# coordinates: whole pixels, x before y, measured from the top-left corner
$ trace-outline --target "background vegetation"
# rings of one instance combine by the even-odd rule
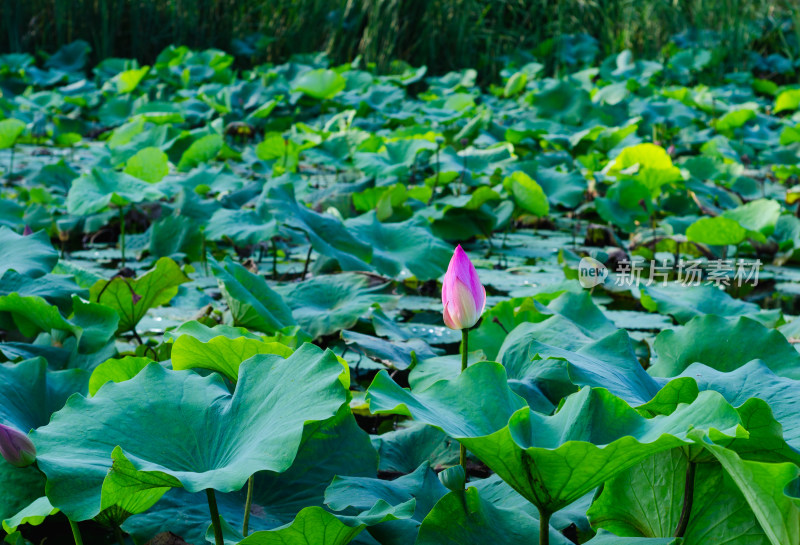
[[[747,58],[746,50],[781,53],[794,60],[797,51],[800,5],[794,0],[331,0],[4,0],[0,5],[0,20],[2,25],[0,51],[51,51],[80,38],[91,44],[95,61],[110,57],[134,57],[148,64],[169,44],[181,44],[196,48],[219,47],[258,62],[279,62],[298,52],[326,51],[334,62],[347,62],[359,55],[384,70],[397,58],[439,72],[467,66],[478,68],[484,78],[496,75],[504,56],[523,51],[545,54],[554,49],[576,47],[573,36],[583,34],[595,38],[604,56],[627,49],[651,58],[661,53],[674,35],[702,28],[726,53],[725,65],[731,69],[743,68]]]

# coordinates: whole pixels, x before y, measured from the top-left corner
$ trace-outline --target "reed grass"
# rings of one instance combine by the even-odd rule
[[[264,36],[250,62],[284,62],[291,54],[325,50],[334,62],[347,62],[358,55],[385,70],[397,59],[438,72],[469,66],[495,72],[502,56],[539,47],[560,47],[562,36],[584,32],[598,40],[601,54],[607,55],[629,48],[644,56],[656,56],[675,34],[696,28],[717,32],[716,39],[734,70],[747,50],[781,53],[795,59],[800,39],[800,3],[791,0],[315,0],[1,0],[0,23],[4,27],[0,41],[0,51],[52,51],[76,39],[84,39],[93,47],[93,61],[109,57],[133,57],[149,64],[166,45],[183,44],[196,48],[215,47],[230,51],[232,42],[258,33]]]

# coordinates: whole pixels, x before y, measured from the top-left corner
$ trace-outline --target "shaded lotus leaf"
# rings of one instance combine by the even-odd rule
[[[515,545],[529,545],[539,534],[539,519],[524,511],[499,508],[482,498],[478,488],[470,487],[464,492],[450,492],[439,501],[422,523],[416,545],[483,545],[489,543],[501,543]],[[551,527],[550,532],[550,543],[554,545],[568,545],[573,543]]]
[[[768,327],[774,327],[780,318],[780,310],[763,310],[757,304],[732,297],[724,291],[710,285],[687,286],[670,283],[665,286],[657,285],[641,286],[641,304],[649,311],[673,316],[680,324],[684,324],[696,316],[710,314],[721,316],[747,316],[761,322]]]
[[[380,470],[388,472],[405,474],[412,472],[422,464],[427,463],[437,469],[457,464],[459,457],[459,450],[457,442],[451,439],[439,430],[423,423],[412,421],[397,429],[373,437],[373,442],[380,455]]]
[[[119,316],[119,323],[117,334],[133,330],[149,309],[167,304],[177,294],[179,285],[190,280],[186,274],[176,262],[167,257],[162,257],[156,263],[154,267],[142,275],[133,279],[120,276],[116,276],[108,280],[100,280],[93,285],[90,290],[90,298],[115,310]]]
[[[377,456],[366,433],[359,428],[346,404],[333,418],[323,421],[310,422],[305,425],[298,453],[290,468],[282,472],[261,471],[255,474],[253,501],[249,526],[251,531],[274,529],[290,522],[302,508],[314,505],[323,507],[325,490],[335,476],[376,477]],[[148,539],[154,534],[167,529],[191,542],[202,543],[209,523],[208,502],[203,494],[189,494],[183,489],[172,489],[148,512],[128,518],[123,528],[136,538]],[[246,497],[246,487],[241,490],[225,494],[216,494],[221,517],[235,528],[241,528]]]
[[[367,397],[372,412],[410,414],[416,419],[437,427],[460,442],[523,496],[539,508],[552,513],[573,502],[615,474],[657,452],[691,443],[686,433],[693,429],[717,429],[721,436],[733,436],[740,427],[739,414],[716,392],[702,392],[691,405],[682,405],[670,415],[644,418],[626,403],[603,389],[585,388],[566,398],[553,417],[533,412],[508,387],[503,367],[493,362],[478,362],[451,381],[441,381],[417,394],[402,389],[383,372],[378,374],[369,389]],[[572,462],[580,458],[583,462],[576,468]]]
[[[271,289],[263,277],[249,272],[246,268],[227,257],[221,266],[216,260],[211,262],[212,270],[218,281],[231,313],[234,325],[271,333],[296,323],[291,311],[279,293]]]
[[[224,208],[219,208],[208,221],[205,231],[205,235],[208,240],[221,240],[226,237],[230,238],[235,244],[246,245],[269,241],[274,236],[278,234],[277,223],[273,220],[265,220],[254,211],[246,210],[232,210]]]
[[[607,481],[601,493],[587,513],[594,528],[604,528],[619,536],[665,538],[673,536],[677,527],[683,505],[688,459],[681,448],[655,454]],[[743,494],[721,465],[713,463],[697,464],[694,480],[694,498],[688,524],[682,543],[686,545],[703,545],[707,543],[729,543],[733,545],[748,545],[765,542],[766,536]]]
[[[113,310],[101,304],[86,302],[73,295],[73,313],[69,320],[63,317],[56,306],[51,305],[41,297],[35,296],[22,297],[15,293],[0,297],[0,312],[6,312],[10,314],[17,329],[26,337],[34,337],[40,332],[50,332],[54,330],[67,332],[74,336],[82,352],[87,353],[97,352],[107,344],[117,329],[118,317]]]
[[[786,495],[786,488],[800,476],[800,470],[795,463],[765,463],[741,459],[735,452],[705,441],[703,446],[711,452],[741,492],[772,545],[781,545],[794,542],[800,539],[800,499]]]
[[[775,228],[776,224],[781,212],[781,207],[779,202],[768,199],[757,199],[734,209],[725,211],[722,216],[733,220],[739,223],[746,230],[768,236],[772,234]]]
[[[383,223],[377,220],[376,212],[372,211],[359,217],[346,221],[346,226],[361,240],[370,244],[374,250],[370,264],[382,274],[401,279],[411,275],[422,281],[437,279],[446,271],[452,252],[452,247],[432,234],[428,221],[416,216],[404,222],[390,223]]]
[[[325,503],[335,511],[362,511],[369,508],[379,501],[385,501],[388,505],[399,506],[414,501],[415,507],[410,517],[399,521],[390,521],[370,528],[369,533],[384,545],[401,545],[411,543],[416,539],[419,526],[439,499],[447,493],[447,489],[442,485],[436,473],[425,463],[406,475],[390,480],[362,477],[336,477],[325,493]]]
[[[58,261],[58,252],[53,248],[46,231],[42,230],[26,236],[19,235],[7,227],[0,225],[0,276],[4,276],[7,271],[13,270],[21,275],[33,278],[40,277],[52,271]]]
[[[9,270],[0,276],[0,296],[16,293],[22,297],[37,296],[41,297],[51,304],[56,305],[62,313],[69,314],[72,308],[73,294],[83,298],[88,298],[88,290],[79,286],[72,275],[48,273],[32,279],[13,270]]]
[[[599,197],[594,200],[597,211],[603,220],[618,226],[627,233],[635,232],[639,225],[648,223],[652,212],[651,193],[648,187],[636,180],[624,178],[611,186],[604,197]],[[646,209],[641,206],[644,201]]]
[[[284,471],[291,466],[301,442],[304,422],[331,418],[346,400],[347,393],[340,382],[341,365],[332,353],[306,344],[287,359],[272,355],[255,356],[242,365],[236,391],[231,395],[218,375],[202,377],[190,372],[166,370],[152,363],[132,379],[118,384],[109,382],[91,398],[74,396],[52,421],[33,435],[39,468],[48,476],[48,498],[73,520],[87,520],[101,511],[101,491],[114,448],[120,446],[125,456],[142,475],[143,481],[154,475],[176,478],[191,493],[213,488],[225,492],[239,490],[251,475],[260,470]],[[73,441],[76,436],[83,437],[80,443]]]
[[[408,341],[391,341],[352,331],[342,331],[341,335],[346,344],[369,357],[377,360],[392,368],[403,370],[415,365],[421,360],[433,357],[437,355],[426,342],[416,339],[412,339]]]
[[[334,333],[340,330],[351,328],[374,304],[381,304],[396,301],[396,296],[385,294],[385,285],[369,286],[367,276],[350,273],[318,276],[302,282],[278,287],[277,291],[281,294],[292,311],[292,315],[302,329],[315,338]]]
[[[0,406],[0,424],[12,427],[25,433],[48,423],[52,413],[62,408],[68,397],[76,392],[85,392],[87,377],[86,371],[74,369],[62,371],[53,371],[48,368],[47,363],[42,357],[14,363],[0,364],[0,389],[3,393],[3,402]],[[26,510],[44,495],[45,477],[35,466],[16,468],[0,457],[0,520],[15,518],[7,524],[13,527],[21,523],[19,518],[40,510]]]
[[[314,250],[323,255],[337,261],[343,270],[371,271],[370,261],[372,256],[371,246],[355,237],[340,220],[329,214],[320,214],[296,201],[293,187],[290,183],[270,188],[266,192],[266,198],[261,205],[265,210],[258,209],[262,215],[266,213],[281,219],[291,228],[305,232]]]
[[[776,375],[762,360],[754,360],[727,373],[699,363],[691,364],[681,376],[695,380],[700,389],[714,390],[722,394],[728,402],[735,406],[741,405],[751,398],[760,398],[768,403],[773,417],[780,423],[784,440],[794,448],[800,450],[800,419],[797,415],[796,405],[800,390],[800,381]]]
[[[96,168],[90,172],[75,179],[72,183],[67,199],[67,208],[70,214],[79,215],[88,215],[103,211],[109,207],[121,207],[131,203],[158,200],[165,195],[155,186],[125,173]]]
[[[752,360],[759,359],[776,374],[790,378],[800,378],[800,355],[780,332],[768,329],[759,323],[747,317],[729,318],[712,315],[695,317],[683,327],[663,331],[655,338],[654,349],[658,356],[656,362],[648,371],[655,376],[667,377],[681,374],[693,363],[701,363],[719,371],[731,371]]]

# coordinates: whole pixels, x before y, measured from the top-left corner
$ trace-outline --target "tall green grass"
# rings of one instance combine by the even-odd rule
[[[384,69],[397,58],[438,72],[468,66],[496,71],[498,57],[527,49],[558,47],[560,36],[583,32],[598,39],[602,55],[630,48],[643,55],[656,56],[673,35],[694,27],[719,32],[718,41],[734,69],[747,48],[793,55],[797,53],[800,3],[794,0],[297,0],[1,0],[0,5],[0,51],[51,51],[78,38],[91,43],[95,60],[112,56],[135,57],[149,63],[167,44],[183,44],[198,48],[216,47],[230,51],[232,41],[260,33],[265,37],[257,46],[253,61],[283,61],[292,53],[324,50],[338,63],[360,56]]]

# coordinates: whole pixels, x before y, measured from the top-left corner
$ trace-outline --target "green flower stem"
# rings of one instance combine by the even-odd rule
[[[74,540],[75,545],[83,545],[81,533],[79,528],[76,522],[69,520],[69,522],[72,532]]]
[[[692,508],[693,500],[695,474],[696,466],[696,462],[689,461],[686,472],[686,477],[684,493],[683,506],[677,527],[673,536],[680,538],[684,537],[688,524]]]
[[[125,220],[123,208],[122,206],[119,207],[120,229],[120,238],[121,260],[121,268],[125,268]]]
[[[539,535],[539,545],[549,545],[549,532],[550,526],[549,522],[551,517],[551,513],[540,508],[539,509],[539,524],[540,528]]]
[[[210,488],[206,490],[212,523],[214,531],[216,545],[224,545],[221,523],[214,491],[214,490]]]
[[[244,537],[248,536],[250,512],[251,508],[254,485],[254,475],[251,475],[248,481],[247,495],[246,500],[243,522],[242,533]]]
[[[463,372],[467,369],[468,363],[468,329],[461,329],[462,333],[461,372]],[[460,464],[464,469],[465,477],[468,477],[466,465],[466,447],[462,444],[460,444]]]

